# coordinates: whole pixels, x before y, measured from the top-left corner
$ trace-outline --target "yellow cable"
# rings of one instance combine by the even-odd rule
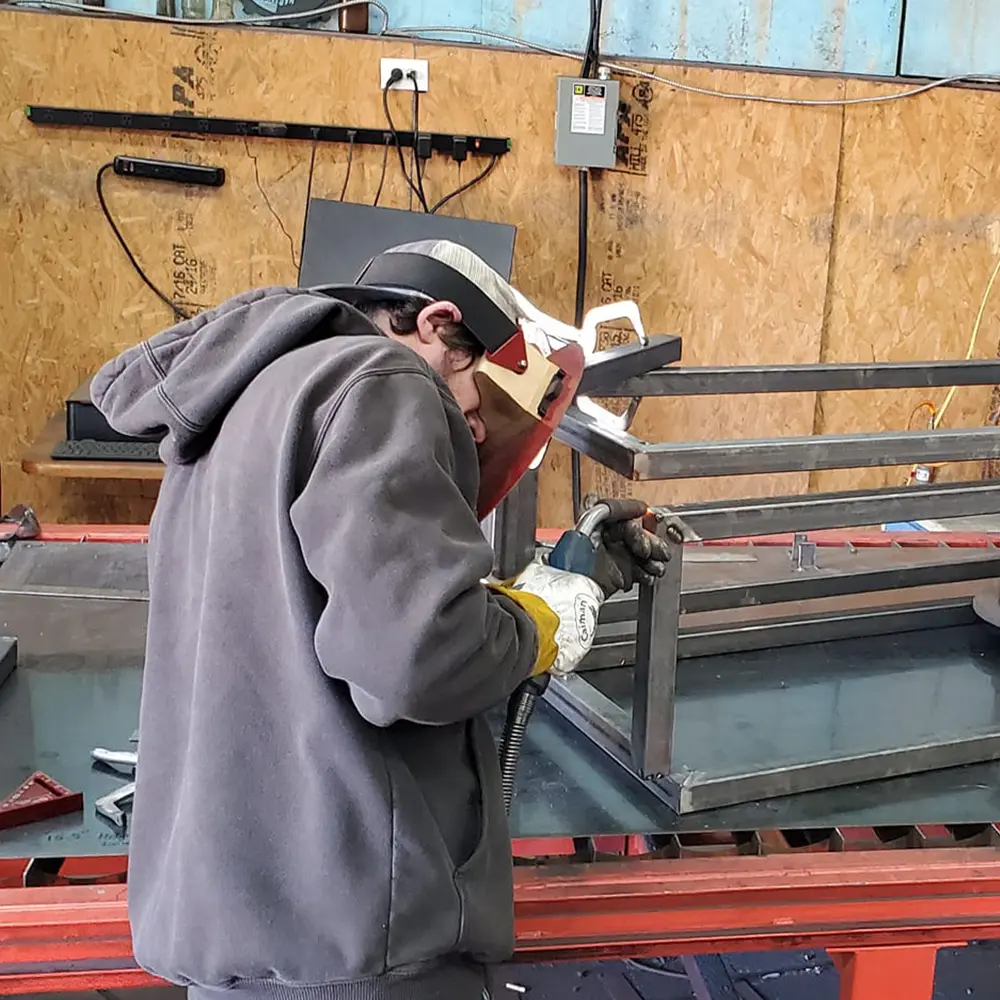
[[[1000,256],[999,254],[996,263],[984,293],[972,331],[968,348],[966,353],[965,360],[971,360],[974,353],[981,325],[992,290],[1000,271]],[[957,391],[958,386],[952,386],[949,390],[943,403],[934,417],[932,427],[936,429],[940,424]]]

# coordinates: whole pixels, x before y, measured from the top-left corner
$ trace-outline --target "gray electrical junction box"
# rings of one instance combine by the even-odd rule
[[[583,168],[613,168],[616,164],[617,124],[620,85],[618,81],[580,78],[560,77],[557,81],[555,159],[556,165]]]

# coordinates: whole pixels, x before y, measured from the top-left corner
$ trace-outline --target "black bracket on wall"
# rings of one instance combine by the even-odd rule
[[[414,132],[397,129],[396,140],[388,129],[363,128],[335,125],[322,125],[185,115],[174,115],[95,110],[29,105],[25,109],[26,118],[37,126],[60,126],[117,129],[201,135],[255,137],[382,146],[398,144],[405,149],[414,145]],[[511,150],[511,138],[444,133],[420,133],[419,138],[424,145],[429,140],[431,150],[464,159],[464,155],[502,156]]]

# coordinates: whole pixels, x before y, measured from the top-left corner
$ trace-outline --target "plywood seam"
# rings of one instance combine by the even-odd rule
[[[832,307],[834,294],[840,219],[843,201],[843,184],[845,159],[847,108],[845,104],[840,109],[840,121],[837,168],[834,186],[834,194],[829,232],[829,246],[819,345],[818,361],[822,363],[827,360],[828,347],[832,317]],[[823,406],[825,393],[817,392],[815,396],[812,431],[813,435],[821,433],[824,421]],[[809,490],[815,489],[815,473],[809,473]]]

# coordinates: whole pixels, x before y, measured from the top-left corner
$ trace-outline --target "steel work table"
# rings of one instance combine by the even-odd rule
[[[12,559],[0,573],[0,633],[19,637],[19,666],[0,690],[0,790],[12,789],[37,768],[86,797],[85,813],[0,832],[0,858],[118,855],[126,849],[126,837],[93,812],[93,800],[123,783],[121,777],[92,766],[89,751],[95,746],[126,748],[137,721],[146,610],[144,546],[47,546],[53,556],[19,571]],[[1000,763],[981,764],[678,816],[544,704],[529,727],[512,814],[512,832],[516,838],[559,838],[610,835],[839,827],[896,827],[921,824],[985,825],[1000,819]],[[726,704],[745,697],[773,699],[774,725],[760,735],[761,752],[776,752],[773,744],[789,733],[798,738],[842,739],[845,721],[864,711],[889,663],[906,657],[912,664],[912,710],[898,716],[914,726],[941,712],[989,725],[1000,716],[1000,639],[986,625],[969,625],[917,633],[849,640],[788,649],[684,660],[679,672],[679,744],[727,753],[726,733],[711,724],[714,716],[727,717]],[[778,684],[773,692],[746,693],[765,665],[774,673],[775,659],[801,663],[809,658],[808,685]],[[610,695],[627,703],[628,669],[590,672],[590,678]],[[867,664],[846,680],[839,659],[856,653],[859,643],[870,654]],[[59,596],[59,587],[93,595],[103,590],[108,596]],[[710,673],[715,681],[724,670],[725,685],[703,683]],[[2,590],[30,590],[32,597]],[[821,724],[803,727],[804,718]]]
[[[544,703],[529,728],[512,819],[516,854],[536,860],[514,870],[518,958],[531,961],[825,946],[842,968],[842,998],[882,1000],[886,978],[915,997],[929,994],[937,945],[1000,935],[1000,855],[989,844],[1000,812],[1000,764],[983,764],[686,815],[676,814]],[[123,988],[156,982],[134,964],[126,906],[125,837],[93,813],[94,800],[124,780],[91,767],[89,752],[96,744],[124,748],[136,725],[146,611],[143,545],[70,545],[62,550],[48,542],[50,557],[35,563],[10,558],[0,570],[0,632],[19,638],[19,666],[0,689],[0,789],[12,788],[36,768],[86,795],[83,814],[0,833],[0,885],[15,886],[26,859],[69,859],[69,871],[39,888],[0,888],[0,993]],[[943,684],[950,678],[985,712],[997,653],[986,626],[964,625],[898,636],[895,653],[921,663],[919,683],[935,690],[927,670]],[[957,834],[948,848],[786,852],[795,829],[895,827],[947,823]],[[735,857],[732,850],[698,857],[700,831],[786,831],[786,845],[774,856]],[[612,838],[619,860],[540,863],[539,854],[565,855],[578,837],[605,852],[599,835],[661,835]],[[679,696],[698,698],[701,659],[683,660]],[[694,854],[664,855],[660,843],[687,834]],[[755,653],[727,657],[734,678],[754,669]],[[609,692],[627,681],[627,669],[597,679]],[[966,829],[987,830],[986,840],[964,838]]]

